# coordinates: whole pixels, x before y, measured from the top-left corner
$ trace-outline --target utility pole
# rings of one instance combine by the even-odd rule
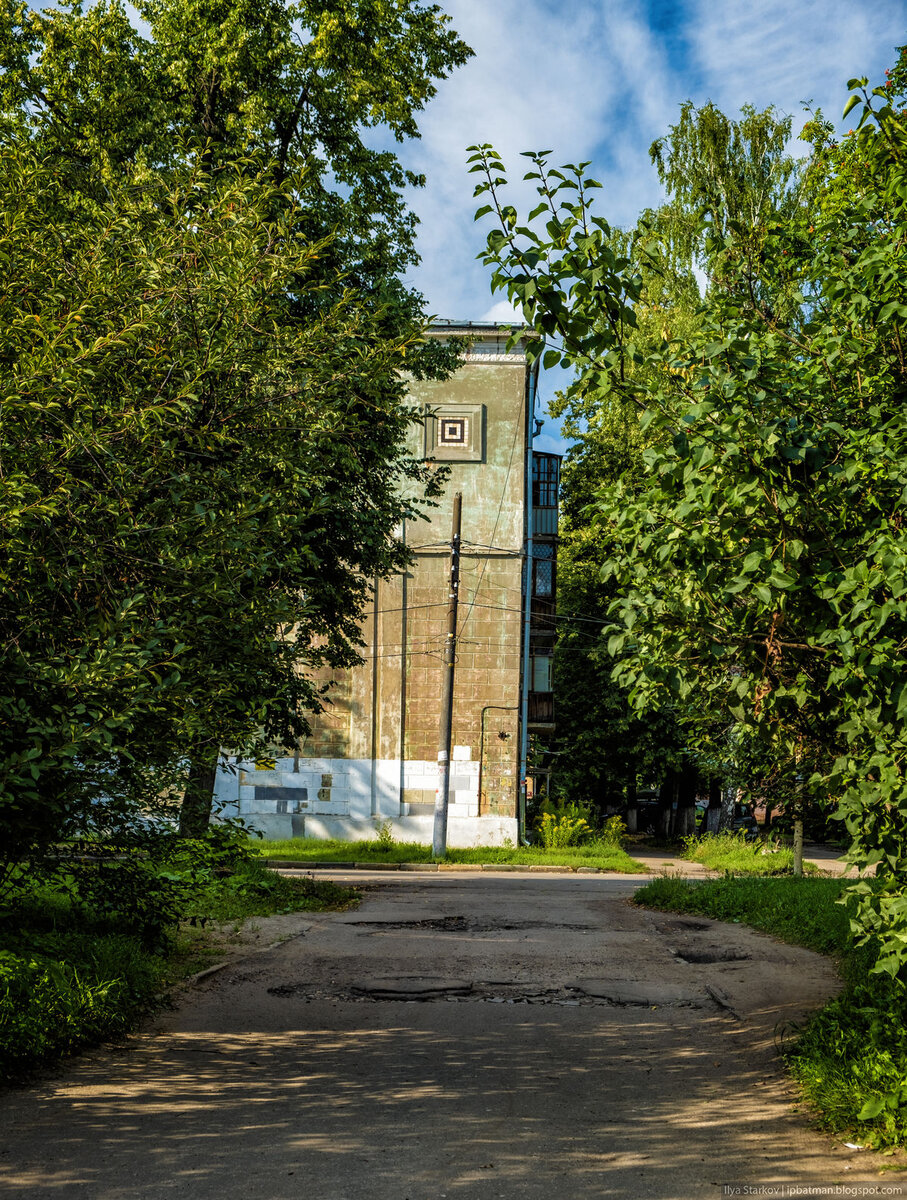
[[[454,496],[449,579],[448,614],[442,673],[438,762],[438,787],[436,792],[433,831],[433,857],[440,858],[446,853],[448,808],[449,801],[454,681],[456,652],[462,494],[458,492]]]

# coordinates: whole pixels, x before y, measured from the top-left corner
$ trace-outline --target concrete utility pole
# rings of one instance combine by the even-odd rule
[[[449,585],[447,633],[444,650],[444,662],[442,674],[438,763],[438,787],[436,792],[433,831],[433,857],[442,857],[447,851],[447,827],[450,781],[450,761],[452,737],[452,719],[457,630],[462,494],[458,492],[454,496]]]

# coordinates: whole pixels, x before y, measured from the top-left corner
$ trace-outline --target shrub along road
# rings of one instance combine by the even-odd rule
[[[595,1197],[719,1197],[723,1184],[882,1186],[890,1196],[903,1194],[896,1178],[878,1175],[880,1159],[811,1130],[775,1057],[775,1036],[836,990],[837,979],[829,960],[738,926],[637,909],[625,903],[635,884],[610,876],[455,874],[372,876],[358,911],[298,916],[298,936],[209,977],[122,1048],[85,1056],[58,1078],[5,1095],[0,1183],[6,1196],[95,1200],[153,1200],[165,1196],[390,1200]]]

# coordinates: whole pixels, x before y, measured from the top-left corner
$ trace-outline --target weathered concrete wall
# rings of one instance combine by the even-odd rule
[[[413,383],[410,393],[426,414],[425,425],[413,429],[412,450],[433,456],[450,471],[445,493],[427,521],[409,522],[404,532],[416,560],[405,576],[376,583],[373,606],[364,623],[364,665],[352,671],[334,673],[327,710],[312,719],[312,732],[295,755],[279,758],[276,773],[256,772],[253,764],[242,764],[235,785],[238,808],[247,819],[265,818],[269,829],[291,830],[270,836],[298,836],[300,830],[366,827],[372,837],[375,819],[403,820],[431,840],[431,818],[437,781],[442,651],[445,639],[453,494],[463,493],[458,654],[455,677],[449,842],[459,846],[516,837],[521,659],[522,552],[524,547],[527,375],[524,355],[475,353],[450,381]],[[442,413],[468,423],[468,445],[461,449],[439,445],[437,430]]]

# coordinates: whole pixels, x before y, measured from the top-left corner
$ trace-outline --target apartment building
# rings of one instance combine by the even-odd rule
[[[270,837],[317,836],[350,840],[373,837],[378,826],[388,821],[396,838],[430,843],[437,784],[442,657],[446,634],[453,495],[462,494],[460,578],[454,694],[448,844],[455,846],[516,843],[522,830],[529,736],[553,730],[554,712],[550,670],[555,630],[558,456],[535,453],[537,367],[529,364],[522,344],[508,351],[509,326],[450,322],[433,327],[432,336],[467,335],[472,345],[460,369],[448,381],[415,381],[410,389],[424,416],[414,433],[413,449],[450,470],[445,495],[429,521],[409,522],[402,533],[413,554],[413,564],[403,576],[375,583],[371,609],[365,617],[363,663],[351,671],[332,673],[331,704],[312,720],[312,733],[298,746],[277,752],[273,763],[238,762],[219,773],[216,798]]]

